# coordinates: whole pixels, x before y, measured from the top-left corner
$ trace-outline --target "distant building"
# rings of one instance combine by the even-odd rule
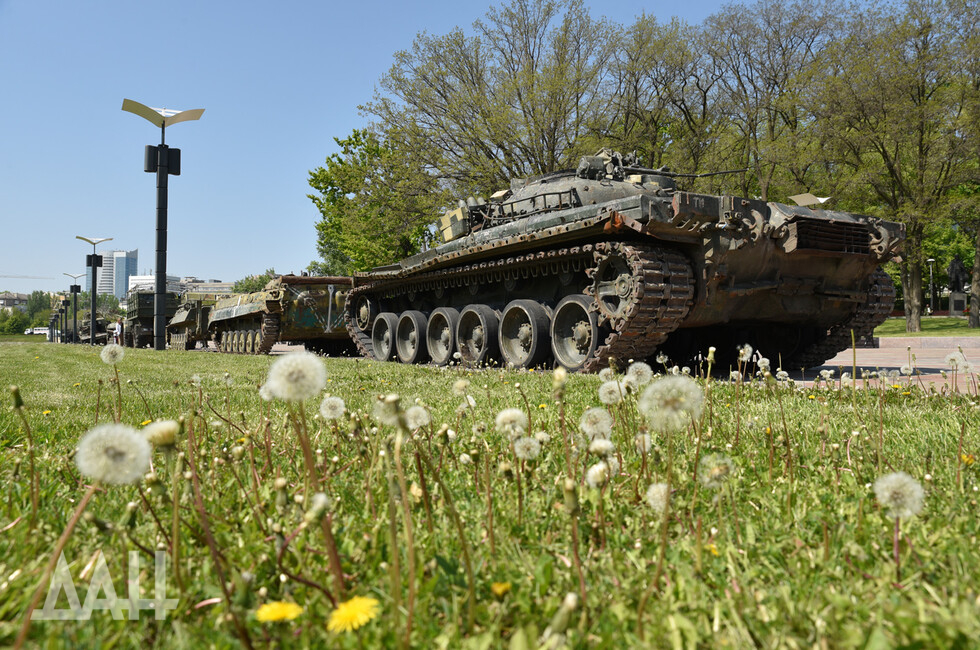
[[[103,264],[98,273],[98,294],[111,294],[123,301],[130,285],[130,277],[136,274],[138,261],[138,249],[131,251],[107,251],[102,254]],[[88,270],[86,280],[86,291],[91,291],[91,270]]]
[[[5,292],[0,294],[0,309],[11,312],[15,309],[22,311],[26,311],[27,302],[29,298],[28,294]]]
[[[144,289],[152,291],[155,289],[155,275],[150,274],[148,275],[131,275],[128,280],[127,291],[136,288]],[[181,280],[178,276],[174,276],[167,274],[166,279],[167,291],[176,292],[181,292]]]
[[[189,276],[181,279],[181,284],[186,292],[190,292],[216,294],[231,294],[234,283],[230,282],[223,282],[217,279],[201,280],[193,276]]]

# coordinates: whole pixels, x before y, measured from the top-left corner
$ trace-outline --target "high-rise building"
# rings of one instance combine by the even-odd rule
[[[129,285],[129,278],[137,273],[138,249],[131,251],[109,251],[102,253],[103,264],[98,273],[98,294],[112,294],[121,300],[124,299]],[[86,291],[90,291],[92,283],[90,268],[87,273],[86,284]]]

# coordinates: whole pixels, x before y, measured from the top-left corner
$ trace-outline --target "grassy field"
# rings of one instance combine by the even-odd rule
[[[874,335],[881,337],[904,336],[919,337],[980,336],[980,328],[968,328],[968,320],[964,318],[935,316],[936,317],[922,317],[921,322],[921,331],[916,333],[906,333],[906,322],[904,318],[891,318],[874,330]]]
[[[974,397],[927,392],[903,380],[869,381],[856,391],[836,384],[807,390],[745,374],[745,382],[698,382],[704,406],[678,430],[647,424],[632,393],[616,404],[600,403],[600,377],[572,375],[557,398],[552,373],[419,367],[327,358],[325,391],[297,405],[259,397],[275,358],[129,349],[115,367],[102,362],[97,348],[33,343],[0,343],[0,385],[17,385],[25,407],[19,411],[6,387],[0,426],[0,647],[13,645],[57,542],[86,494],[92,497],[63,551],[82,603],[103,556],[117,594],[125,598],[127,552],[139,552],[143,598],[154,597],[153,551],[167,553],[166,595],[180,603],[159,622],[147,611],[133,621],[96,610],[89,621],[32,621],[27,643],[47,647],[520,647],[971,647],[980,636],[977,496],[979,417]],[[137,430],[158,419],[183,419],[174,450],[155,450],[152,474],[134,484],[91,487],[72,458],[80,438],[95,425],[117,417]],[[879,477],[907,471],[925,490],[921,512],[898,519],[872,488]],[[612,417],[611,444],[589,444],[579,426],[584,412],[602,406]],[[503,409],[518,409],[529,422],[520,442],[537,433],[538,456],[494,424]],[[317,413],[325,394],[343,397],[347,413],[336,421]],[[662,402],[650,421],[691,400]],[[29,429],[38,495],[34,520]],[[301,447],[310,440],[311,471]],[[55,607],[68,607],[64,592]]]

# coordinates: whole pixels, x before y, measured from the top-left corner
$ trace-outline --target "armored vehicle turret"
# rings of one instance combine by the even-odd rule
[[[607,150],[583,159],[577,169],[519,181],[485,201],[470,199],[445,215],[440,224],[445,244],[390,265],[355,275],[347,303],[347,328],[363,356],[386,361],[483,364],[494,361],[519,368],[554,363],[575,371],[595,371],[614,361],[621,369],[631,360],[647,360],[660,350],[680,364],[715,346],[720,354],[748,342],[786,370],[819,365],[850,345],[852,332],[865,337],[890,314],[894,300],[894,285],[879,266],[896,255],[904,238],[904,226],[876,218],[829,210],[818,210],[727,195],[705,195],[677,190],[675,173],[638,167],[618,154]]]

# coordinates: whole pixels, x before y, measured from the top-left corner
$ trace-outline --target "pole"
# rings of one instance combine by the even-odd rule
[[[157,218],[156,241],[156,265],[154,307],[154,350],[166,350],[165,330],[166,324],[166,273],[168,190],[169,156],[168,147],[165,143],[165,124],[161,129],[161,143],[158,150],[156,177],[157,183]]]
[[[96,313],[97,291],[97,264],[96,245],[93,243],[93,252],[91,262],[92,283],[91,288],[90,335],[90,345],[95,345],[95,327]]]

